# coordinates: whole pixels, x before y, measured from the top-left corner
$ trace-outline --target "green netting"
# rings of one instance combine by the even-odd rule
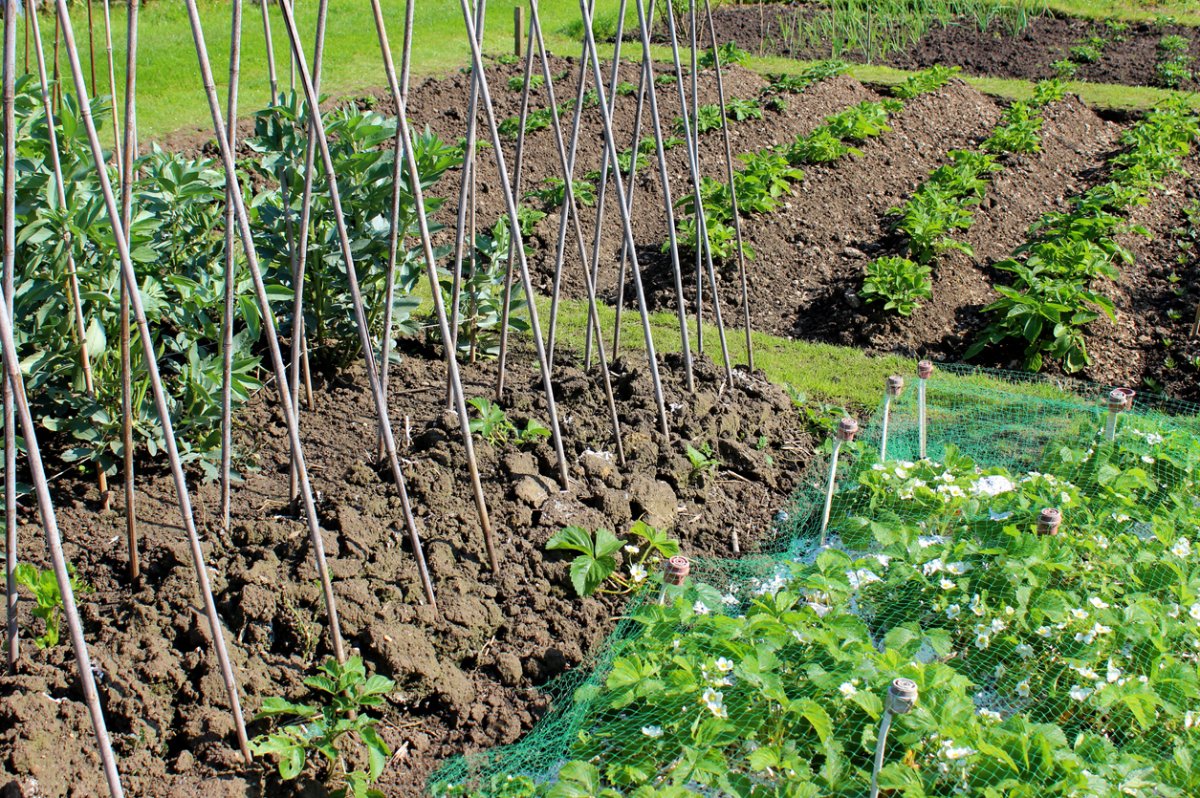
[[[1120,414],[1113,441],[1105,437],[1107,391],[1004,373],[953,368],[937,372],[927,383],[928,459],[919,460],[915,379],[891,406],[887,462],[879,462],[881,411],[842,453],[825,548],[818,544],[829,458],[813,464],[788,510],[780,512],[770,553],[737,560],[695,560],[689,580],[658,605],[655,585],[633,604],[592,663],[550,686],[554,710],[521,743],[449,762],[430,782],[435,794],[584,796],[591,795],[869,796],[882,721],[890,722],[878,776],[879,794],[893,796],[1200,796],[1200,513],[1193,483],[1200,456],[1195,405],[1140,397],[1133,411]],[[915,709],[905,714],[884,713],[888,685],[902,676],[920,690]],[[1042,508],[1059,508],[1063,519],[1057,534],[1038,534]]]

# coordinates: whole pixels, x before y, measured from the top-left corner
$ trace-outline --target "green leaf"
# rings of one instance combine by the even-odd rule
[[[369,763],[369,780],[372,782],[377,781],[386,765],[391,753],[389,748],[376,729],[370,726],[366,726],[358,731],[368,751]]]
[[[570,570],[570,577],[573,585],[580,596],[589,596],[615,571],[617,564],[615,558],[611,556],[595,558],[590,555],[581,555],[573,561]]]
[[[586,530],[577,526],[569,526],[564,528],[550,538],[546,545],[546,550],[572,550],[591,556],[594,549],[591,534]]]
[[[596,531],[594,556],[599,559],[604,558],[615,553],[621,549],[623,542],[614,535],[611,531],[601,528]]]

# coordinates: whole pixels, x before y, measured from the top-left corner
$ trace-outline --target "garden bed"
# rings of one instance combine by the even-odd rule
[[[687,394],[677,367],[664,370],[665,391],[672,408],[670,441],[658,434],[645,358],[621,362],[613,373],[629,465],[621,469],[612,457],[612,432],[597,375],[581,373],[564,353],[554,378],[573,477],[570,491],[558,491],[550,446],[477,445],[480,470],[499,544],[502,572],[489,574],[456,426],[444,422],[444,365],[434,351],[413,345],[395,371],[392,418],[411,427],[412,444],[401,452],[440,610],[425,605],[394,488],[374,467],[375,421],[369,393],[356,370],[319,385],[317,411],[304,415],[303,431],[346,643],[397,683],[379,728],[395,754],[382,786],[389,796],[419,795],[427,775],[447,756],[514,741],[543,714],[547,701],[533,688],[578,665],[611,628],[622,605],[618,597],[578,600],[567,579],[568,559],[542,548],[564,524],[620,529],[639,516],[673,531],[688,555],[730,555],[735,533],[746,552],[772,535],[772,521],[814,448],[787,395],[758,376],[738,372],[733,386],[722,390],[719,370],[698,360],[696,394]],[[168,475],[145,463],[138,494],[144,570],[140,586],[131,590],[125,575],[124,520],[122,512],[99,513],[99,496],[85,478],[63,477],[54,486],[66,553],[90,591],[77,596],[127,794],[165,796],[239,796],[283,793],[261,765],[242,765],[194,584],[193,571]],[[303,523],[288,511],[286,434],[268,391],[245,409],[237,438],[249,474],[234,492],[231,534],[219,534],[216,486],[200,486],[194,494],[215,594],[249,717],[267,697],[304,698],[303,678],[330,653],[323,630],[324,612]],[[105,788],[68,646],[28,654],[19,676],[0,676],[0,795],[94,796]],[[506,407],[515,421],[546,416],[531,351],[522,347],[510,369]],[[684,445],[710,445],[724,465],[703,479],[693,479]],[[490,396],[496,369],[490,364],[464,368],[467,396]],[[44,566],[35,515],[22,517],[21,542],[29,560]]]

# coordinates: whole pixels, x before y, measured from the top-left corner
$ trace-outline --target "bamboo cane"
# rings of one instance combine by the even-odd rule
[[[227,180],[225,189],[224,274],[222,333],[222,384],[221,395],[222,409],[221,434],[220,491],[221,529],[227,534],[230,528],[231,514],[232,402],[232,372],[234,305],[236,300],[236,265],[234,233],[235,224],[231,184]],[[230,151],[236,152],[237,129],[237,111],[241,50],[242,0],[231,0],[231,36],[226,126]]]
[[[130,258],[128,244],[107,172],[104,167],[105,160],[90,109],[90,104],[66,0],[56,0],[59,22],[86,133],[93,154],[94,164],[112,227],[123,279],[129,290],[132,313],[137,325],[177,495],[182,520],[188,537],[197,578],[219,665],[229,698],[240,750],[248,763],[251,759],[237,687],[212,593],[199,537],[195,525],[187,483],[180,459],[169,408],[156,361],[154,343],[137,287],[137,277]]]
[[[113,154],[114,164],[119,167],[122,162],[121,151],[121,127],[118,121],[118,111],[116,95],[116,83],[113,54],[111,27],[110,0],[103,0],[103,14],[106,57],[110,94],[112,105],[112,120],[114,140],[114,147]]]
[[[2,272],[3,302],[11,318],[13,312],[15,260],[15,116],[14,112],[15,94],[16,0],[5,0],[3,54],[2,122],[3,130],[3,186],[4,190]],[[18,599],[15,571],[18,559],[16,469],[17,451],[13,384],[6,376],[1,382],[4,431],[4,450],[6,602],[6,652],[9,671],[15,673],[19,656]],[[52,129],[53,119],[48,117],[47,123]]]
[[[130,304],[125,282],[120,283],[120,325],[121,393],[124,487],[129,576],[132,581],[140,579],[140,569],[134,476],[134,442],[132,424],[132,369],[130,339]],[[128,237],[132,218],[132,188],[135,177],[134,166],[137,156],[136,86],[139,0],[128,0],[127,29],[124,138],[121,192],[122,225]]]
[[[269,12],[267,0],[259,0],[259,4],[264,34],[265,54],[268,72],[270,102],[272,106],[278,105],[278,82]]]
[[[398,457],[390,420],[378,379],[379,372],[375,359],[356,269],[344,216],[334,165],[320,114],[316,112],[312,118],[316,143],[328,180],[330,197],[341,252],[348,277],[361,348],[363,352],[368,380],[375,405],[384,433],[385,447],[395,483],[402,496],[406,494],[405,480]],[[303,90],[310,107],[317,108],[316,91],[305,59],[292,12],[284,0],[280,0],[285,26]],[[436,606],[433,587],[425,561],[422,545],[414,527],[409,530],[413,551],[426,595],[431,605]],[[298,467],[304,465],[297,432],[294,442]],[[243,210],[241,226],[244,238],[249,236],[249,225]],[[260,288],[260,301],[267,306],[265,288]],[[234,167],[231,157],[227,164],[227,172],[233,173]],[[406,153],[409,158],[413,157],[406,142]],[[311,494],[306,493],[305,503],[311,502]],[[193,8],[196,0],[188,0],[189,8]],[[310,514],[315,514],[315,509],[307,509]],[[252,248],[247,246],[248,259]],[[390,55],[387,61],[390,70]],[[415,176],[415,167],[410,167]]]
[[[748,363],[748,367],[752,372],[754,364],[751,317],[748,290],[748,281],[742,229],[738,206],[736,184],[734,177],[732,147],[726,108],[726,101],[720,56],[710,0],[703,0],[708,23],[713,56],[721,120],[727,178],[731,200],[731,207],[737,252],[744,318],[744,329]]]
[[[91,96],[96,98],[97,94],[95,54],[93,12],[93,4],[92,0],[86,0],[90,70],[90,82]]]
[[[630,215],[627,206],[622,202],[618,202],[624,236],[630,252],[630,265],[638,301],[652,382],[661,430],[669,438],[669,427],[646,299],[635,249],[635,242]],[[591,61],[593,73],[599,95],[599,106],[605,142],[611,162],[615,164],[617,160],[616,144],[599,64],[599,57],[592,28],[592,15],[586,0],[579,0],[584,20],[584,42],[592,56]],[[614,169],[612,174],[616,191],[619,197],[625,196],[623,180],[619,169]]]

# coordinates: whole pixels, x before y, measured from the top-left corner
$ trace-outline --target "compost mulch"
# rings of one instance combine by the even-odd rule
[[[1095,36],[1109,41],[1096,63],[1080,64],[1073,79],[1091,82],[1146,86],[1159,86],[1154,67],[1162,57],[1157,46],[1164,35],[1179,35],[1190,41],[1189,51],[1194,64],[1200,60],[1200,38],[1195,27],[1153,22],[1130,22],[1128,28],[1120,33],[1109,30],[1103,22],[1049,14],[1032,18],[1022,30],[1014,32],[1002,22],[994,21],[981,30],[975,19],[957,18],[945,25],[935,24],[921,37],[906,48],[875,59],[875,63],[905,69],[922,69],[936,65],[961,66],[966,74],[1032,80],[1055,77],[1054,62],[1068,58],[1072,48]],[[779,55],[805,60],[839,57],[854,61],[864,61],[867,54],[853,50],[835,53],[829,41],[811,46],[789,39],[790,21],[809,18],[820,10],[811,4],[787,5],[772,3],[764,5],[727,5],[714,11],[714,21],[719,41],[736,41],[739,47],[755,55]],[[1178,88],[1190,91],[1200,87],[1195,77]]]
[[[382,787],[389,796],[420,795],[426,778],[443,758],[514,741],[544,713],[548,700],[536,687],[579,665],[612,628],[623,601],[618,597],[577,599],[568,579],[569,558],[543,546],[564,524],[621,529],[636,517],[672,529],[688,555],[731,556],[735,534],[744,553],[772,537],[773,516],[785,502],[814,447],[787,395],[758,375],[737,371],[733,385],[722,388],[724,373],[704,359],[696,362],[696,393],[687,393],[678,356],[663,358],[671,437],[658,431],[646,359],[631,354],[612,369],[628,464],[619,465],[598,373],[583,371],[563,352],[553,380],[569,459],[570,488],[561,491],[551,445],[477,444],[479,466],[502,561],[496,576],[488,567],[456,422],[445,412],[444,363],[435,347],[409,343],[393,376],[392,418],[412,439],[400,454],[437,595],[438,612],[425,603],[394,485],[375,460],[376,428],[370,394],[357,367],[317,386],[317,409],[303,416],[303,431],[346,643],[398,685],[383,712],[382,732],[395,753]],[[136,587],[126,580],[123,507],[99,513],[99,495],[83,478],[63,477],[55,487],[66,553],[88,590],[78,600],[127,794],[145,796],[323,795],[317,784],[283,785],[260,764],[247,769],[240,760],[168,474],[147,463],[138,491],[144,574]],[[195,485],[195,500],[213,587],[249,717],[265,697],[307,698],[301,679],[330,653],[322,629],[324,613],[305,526],[288,508],[288,458],[284,426],[269,389],[258,394],[237,422],[245,479],[234,489],[231,533],[218,532],[218,494],[213,485]],[[106,793],[69,646],[37,652],[29,641],[19,674],[0,676],[0,796],[94,796]],[[513,421],[549,420],[531,348],[517,348],[504,403]],[[497,370],[494,362],[463,367],[467,396],[491,396]],[[704,479],[694,478],[683,447],[711,444],[724,465]],[[45,565],[35,515],[22,517],[21,540],[25,557]]]

